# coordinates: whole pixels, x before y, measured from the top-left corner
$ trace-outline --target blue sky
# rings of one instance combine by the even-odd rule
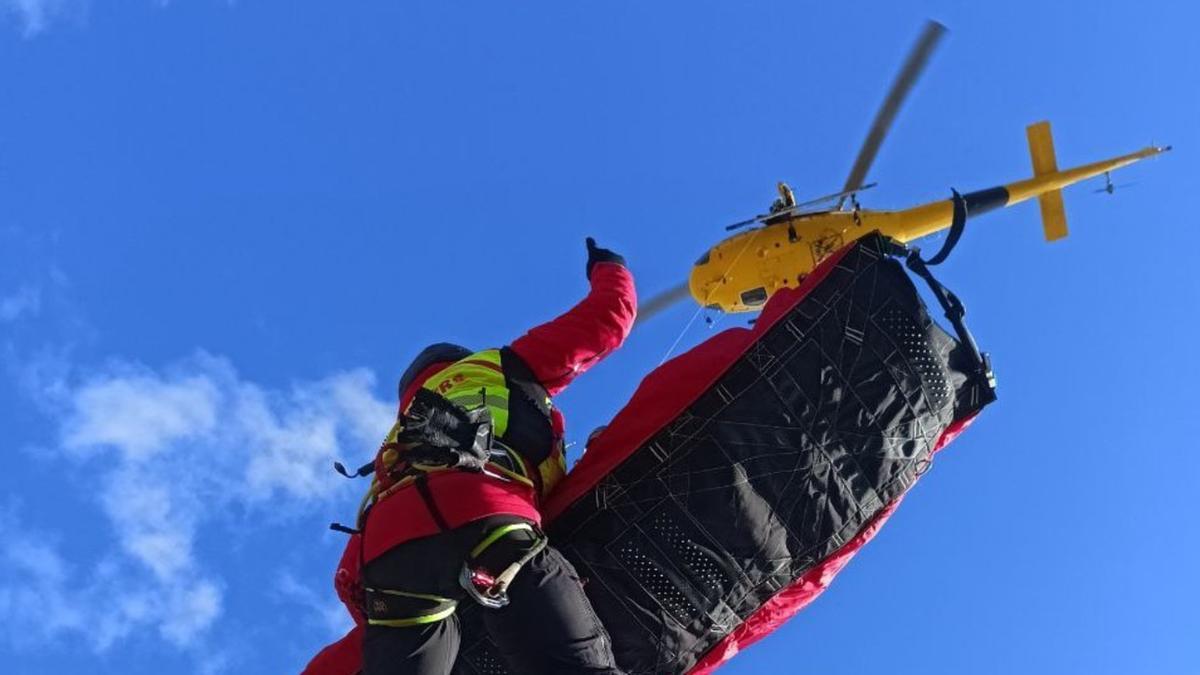
[[[925,673],[1193,673],[1200,669],[1200,539],[1197,535],[1196,339],[1200,289],[1194,267],[1200,240],[1190,199],[1200,179],[1192,149],[1200,147],[1200,58],[1191,3],[851,3],[560,3],[0,0],[0,453],[0,661],[13,673],[292,673],[346,625],[329,583],[342,540],[326,523],[351,517],[359,489],[327,470],[331,459],[364,460],[388,426],[395,380],[413,354],[432,340],[496,346],[582,296],[585,235],[627,255],[644,295],[675,284],[728,223],[764,208],[779,178],[812,197],[840,187],[876,106],[924,18],[936,17],[951,29],[879,156],[866,206],[899,207],[1027,176],[1026,123],[1052,119],[1060,166],[1091,161],[1160,141],[1178,150],[1118,174],[1136,185],[1109,198],[1081,185],[1066,194],[1070,239],[1042,243],[1036,205],[1025,205],[976,220],[942,276],[968,303],[973,330],[996,364],[1002,399],[942,457],[886,528],[814,605],[722,672]],[[611,416],[665,353],[693,312],[685,305],[638,329],[625,348],[561,396],[574,441]],[[684,348],[712,333],[698,324],[682,338]]]

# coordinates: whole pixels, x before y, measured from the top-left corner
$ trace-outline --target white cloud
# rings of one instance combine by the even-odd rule
[[[394,408],[376,399],[370,392],[375,379],[368,371],[359,370],[333,376],[319,382],[296,387],[286,405],[271,400],[271,394],[256,388],[242,386],[231,416],[244,431],[247,441],[258,449],[246,462],[244,487],[248,490],[245,499],[255,501],[283,496],[300,499],[328,496],[339,484],[329,481],[330,462],[339,455],[340,438],[349,439],[353,448],[371,448],[379,442],[394,416]],[[345,457],[363,457],[365,453],[360,451]]]
[[[119,534],[122,549],[131,558],[139,562],[152,572],[159,581],[167,584],[195,567],[192,553],[195,531],[196,509],[187,504],[189,495],[173,495],[173,487],[168,481],[155,484],[132,470],[119,470],[117,474],[110,477],[100,495],[104,510]]]
[[[96,561],[66,561],[53,548],[22,537],[12,538],[0,525],[0,615],[21,622],[41,622],[49,604],[67,608],[38,634],[43,640],[74,632],[101,652],[131,634],[155,630],[167,643],[183,648],[201,641],[223,612],[224,582],[214,571],[219,561],[205,559],[196,542],[202,537],[222,538],[244,523],[232,514],[284,514],[327,504],[329,499],[357,489],[331,471],[333,459],[358,460],[368,457],[393,420],[394,408],[373,396],[374,376],[365,369],[343,372],[281,390],[266,388],[241,378],[229,361],[202,353],[162,369],[118,362],[83,377],[73,376],[70,366],[42,367],[22,380],[43,389],[32,393],[57,417],[59,447],[44,451],[91,486],[100,512],[112,528],[114,548]],[[322,621],[336,623],[334,605],[300,593],[293,578],[287,597],[323,616]],[[27,639],[0,631],[0,638]],[[63,525],[64,536],[71,536],[70,525]]]
[[[83,628],[83,617],[66,599],[66,588],[73,571],[48,542],[31,540],[13,526],[13,516],[0,512],[0,578],[7,580],[0,588],[0,615],[6,618],[0,625],[0,636],[18,646],[29,644],[55,635],[63,631]]]
[[[188,646],[195,636],[206,629],[220,615],[222,600],[221,592],[213,582],[204,580],[188,585],[174,585],[168,603],[173,608],[171,612],[160,625],[160,633],[169,641],[179,646]]]
[[[221,601],[217,583],[207,578],[192,579],[188,584],[148,583],[141,572],[127,561],[105,559],[89,570],[65,560],[53,542],[43,541],[44,535],[14,527],[10,518],[0,525],[0,611],[6,621],[0,623],[0,639],[19,647],[34,647],[43,642],[69,636],[84,639],[96,652],[105,652],[143,627],[156,625],[163,638],[178,646],[186,646],[219,616]]]
[[[33,286],[25,285],[11,295],[0,297],[0,321],[13,321],[27,314],[33,315],[37,314],[41,306],[41,290]]]
[[[86,12],[87,6],[86,0],[0,0],[0,10],[14,17],[21,24],[25,37],[32,37],[45,29],[54,21],[67,18],[76,18],[81,16]]]
[[[217,389],[209,376],[201,375],[166,380],[154,373],[113,376],[89,383],[71,394],[75,415],[65,425],[67,432],[63,445],[70,449],[102,448],[109,447],[119,449],[132,461],[143,461],[181,441],[210,433],[216,424]]]
[[[330,640],[341,638],[353,625],[353,620],[342,603],[335,595],[328,593],[321,594],[302,584],[291,572],[283,571],[278,576],[277,591],[283,599],[306,608],[309,612],[307,620],[319,626]]]

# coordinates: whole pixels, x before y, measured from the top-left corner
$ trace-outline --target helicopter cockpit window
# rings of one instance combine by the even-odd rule
[[[767,293],[765,287],[760,287],[741,293],[740,298],[743,305],[750,306],[758,306],[764,304],[767,299]]]
[[[707,264],[710,260],[710,251],[705,251],[696,262],[695,265],[698,266]]]

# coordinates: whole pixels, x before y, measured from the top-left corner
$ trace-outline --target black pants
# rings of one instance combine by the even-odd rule
[[[502,609],[483,609],[484,624],[512,672],[533,675],[619,675],[608,635],[595,614],[572,565],[557,550],[547,547],[522,568],[508,591],[511,603]],[[450,597],[465,603],[472,602],[458,584],[458,573],[470,549],[490,530],[515,518],[503,517],[487,519],[446,533],[402,544],[371,562],[363,572],[366,585]],[[367,626],[363,644],[363,675],[448,675],[453,667],[461,640],[458,615],[429,624],[405,628]]]

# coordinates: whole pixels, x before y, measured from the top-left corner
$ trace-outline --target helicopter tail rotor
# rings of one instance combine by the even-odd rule
[[[1049,121],[1041,121],[1027,127],[1027,138],[1035,177],[1054,173],[1058,170]],[[1045,240],[1050,241],[1065,238],[1068,233],[1062,190],[1058,189],[1043,193],[1038,198],[1042,218]]]

